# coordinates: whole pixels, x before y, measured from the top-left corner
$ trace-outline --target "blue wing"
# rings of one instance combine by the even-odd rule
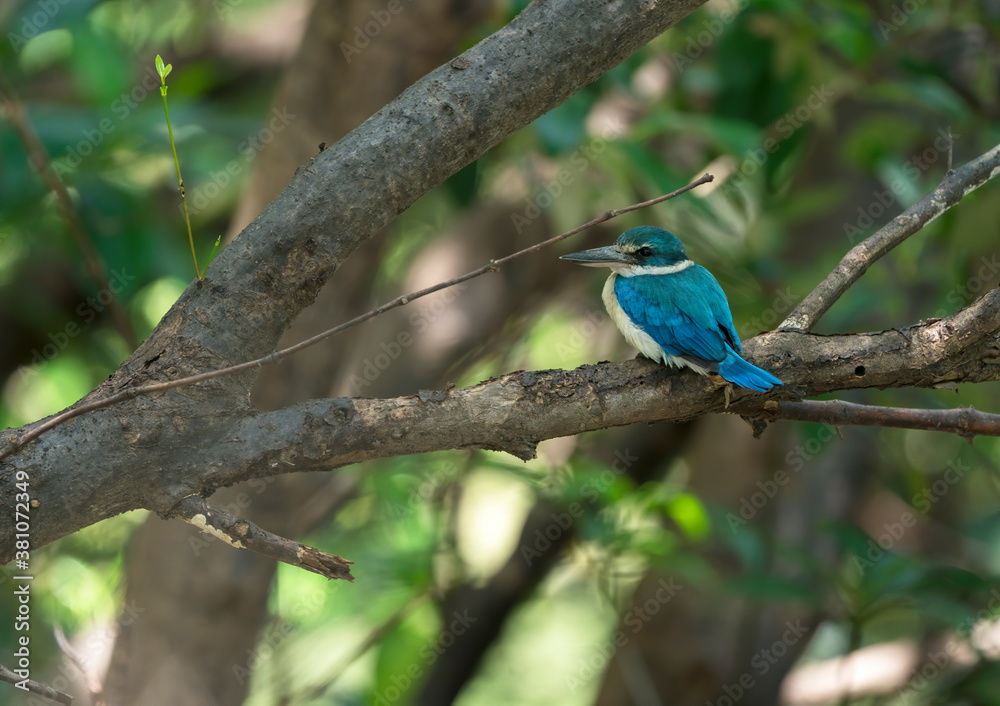
[[[700,266],[694,265],[685,270],[671,275],[644,275],[615,278],[615,291],[619,304],[630,319],[647,333],[671,355],[687,359],[716,372],[718,364],[725,360],[730,348],[739,354],[741,347],[724,292],[711,274]]]
[[[686,360],[721,376],[728,381],[753,390],[764,391],[783,383],[776,376],[747,362],[740,357],[741,344],[735,330],[725,294],[713,276],[701,266],[694,265],[685,270],[670,275],[642,275],[630,277],[616,276],[614,286],[619,305],[634,324],[646,332],[670,355]]]

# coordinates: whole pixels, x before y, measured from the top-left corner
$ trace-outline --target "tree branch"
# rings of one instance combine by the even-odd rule
[[[539,440],[643,421],[682,420],[725,409],[724,394],[710,380],[641,361],[585,366],[573,371],[517,372],[467,388],[387,400],[355,399],[321,400],[267,414],[257,414],[248,401],[254,370],[141,396],[136,391],[262,357],[274,350],[279,336],[355,248],[431,187],[607,70],[699,4],[701,0],[621,0],[549,0],[533,3],[512,23],[420,81],[352,133],[301,168],[288,188],[211,264],[206,282],[194,282],[134,355],[79,405],[121,394],[127,398],[118,405],[81,414],[2,460],[0,506],[11,516],[16,492],[29,492],[33,549],[108,517],[140,507],[170,516],[188,496],[199,496],[238,481],[290,472],[326,470],[361,460],[451,448],[495,448],[528,459]],[[780,400],[853,388],[921,386],[1000,379],[996,338],[1000,327],[1000,294],[995,290],[952,317],[888,332],[825,337],[790,331],[769,332],[746,343],[747,357],[777,373],[787,383],[769,397]],[[15,535],[10,525],[0,525],[0,562],[12,559]],[[963,193],[990,176],[955,171],[970,180]],[[25,429],[0,432],[5,445],[24,435]],[[761,398],[746,390],[736,390],[733,401]]]
[[[54,629],[54,634],[59,647],[80,673],[90,695],[90,706],[107,706],[103,694],[103,687],[99,678],[74,648],[63,632],[60,626],[56,625]]]
[[[780,331],[809,332],[820,318],[872,264],[921,228],[961,201],[964,196],[978,188],[1000,173],[1000,144],[980,157],[948,173],[935,189],[869,237],[851,249],[832,272],[794,309],[779,327]]]
[[[530,4],[509,24],[421,79],[359,127],[298,169],[289,185],[210,265],[206,280],[193,282],[133,355],[77,406],[150,384],[168,382],[265,356],[274,350],[282,334],[354,250],[430,189],[612,68],[702,4],[704,0],[547,0]],[[168,512],[185,496],[199,494],[201,482],[206,456],[254,413],[249,400],[256,369],[190,386],[142,396],[71,419],[1,461],[0,508],[12,517],[17,491],[31,495],[31,545],[35,548],[122,511],[143,507]],[[0,525],[0,556],[13,552],[13,528]],[[0,432],[4,448],[28,429]],[[27,491],[15,489],[15,476],[22,478]]]
[[[42,475],[31,487],[33,500],[50,513],[48,521],[33,523],[33,546],[40,546],[106,517],[143,506],[169,516],[181,500],[241,481],[291,472],[327,470],[363,460],[457,448],[501,450],[523,459],[531,458],[539,440],[640,422],[682,421],[708,413],[726,412],[724,391],[706,378],[639,359],[563,370],[512,373],[466,388],[391,399],[334,399],[313,401],[270,413],[225,416],[217,429],[199,419],[173,418],[168,426],[123,420],[108,426],[98,413],[86,415],[42,438],[29,448],[43,459],[66,450],[76,461],[76,442],[85,447],[127,443],[130,454],[101,455],[101,464],[84,465],[67,461],[56,477]],[[999,381],[1000,289],[993,290],[953,317],[877,333],[830,336],[775,331],[745,342],[746,358],[775,372],[786,384],[769,396],[771,400],[817,395],[843,389],[934,386],[942,383]],[[0,528],[10,538],[0,544],[0,561],[10,560],[13,550],[12,528]],[[759,394],[737,388],[732,402],[762,398]],[[23,453],[11,458],[23,464]]]
[[[314,301],[322,286],[355,250],[423,195],[466,165],[615,66],[699,6],[706,0],[549,0],[531,3],[511,22],[452,61],[432,71],[356,129],[300,167],[286,189],[212,262],[205,283],[192,282],[152,335],[120,369],[99,396],[118,389],[200,373],[268,355],[299,312]],[[241,397],[253,381],[253,371],[228,378],[218,391]],[[145,367],[157,355],[157,364]]]
[[[281,537],[208,503],[202,496],[187,496],[164,519],[174,516],[180,518],[236,548],[250,550],[300,568],[308,570],[330,579],[343,579],[354,582],[349,566],[352,562],[339,556],[326,553],[298,542]]]
[[[296,344],[251,361],[170,381],[130,388],[117,394],[76,405],[33,427],[6,446],[0,454],[1,461],[32,440],[70,420],[88,412],[99,410],[142,395],[148,395],[212,380],[274,364],[298,352],[393,309],[442,290],[458,285],[490,272],[497,272],[500,267],[527,255],[532,254],[592,227],[629,212],[661,203],[714,180],[713,175],[707,173],[698,179],[674,191],[647,201],[609,211],[575,228],[506,256],[495,260],[467,273],[423,289],[400,296],[344,323],[329,329]]]
[[[57,703],[64,704],[71,706],[73,702],[72,697],[66,693],[60,692],[42,683],[28,679],[26,685],[27,691],[38,694]],[[4,665],[0,664],[0,681],[6,682],[12,684],[18,684],[23,681],[20,677]]]
[[[802,401],[768,401],[763,405],[748,403],[732,405],[728,411],[745,416],[769,420],[781,419],[822,423],[835,426],[860,425],[924,430],[955,433],[972,443],[975,436],[1000,436],[1000,415],[981,412],[972,407],[949,409],[910,409],[858,404],[837,400],[822,401],[806,400]]]
[[[670,369],[643,359],[583,366],[577,369],[511,373],[470,387],[390,399],[339,398],[313,401],[248,418],[220,445],[207,453],[200,485],[192,482],[192,491],[280,473],[327,470],[367,459],[451,449],[485,449],[503,451],[525,460],[532,458],[540,440],[634,423],[687,420],[707,413],[761,409],[763,395],[737,388],[727,410],[723,392],[708,378]],[[786,385],[767,396],[776,399],[816,395],[843,389],[906,387],[932,387],[942,383],[1000,380],[1000,365],[995,364],[1000,331],[1000,288],[952,317],[899,330],[836,336],[775,332],[745,342],[746,357],[779,375]],[[990,427],[976,427],[973,433],[989,433]]]

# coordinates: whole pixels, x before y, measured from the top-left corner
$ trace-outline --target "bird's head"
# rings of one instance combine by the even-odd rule
[[[649,274],[669,274],[687,268],[691,263],[680,240],[667,231],[653,226],[639,226],[625,231],[617,240],[614,245],[563,255],[560,259],[586,266],[609,267],[619,274],[625,276]]]

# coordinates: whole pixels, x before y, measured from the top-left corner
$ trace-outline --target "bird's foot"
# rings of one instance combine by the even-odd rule
[[[733,384],[716,374],[711,374],[709,377],[710,381],[717,387],[723,388],[725,400],[725,410],[730,406],[733,389]]]
[[[1000,364],[1000,339],[991,342],[986,348],[986,355],[981,359],[985,364],[992,365]]]

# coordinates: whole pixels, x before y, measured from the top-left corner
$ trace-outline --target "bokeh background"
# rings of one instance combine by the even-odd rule
[[[100,524],[35,552],[33,676],[88,700],[80,669],[61,652],[50,629],[60,625],[112,704],[224,704],[864,704],[1000,704],[998,442],[926,432],[776,423],[757,441],[738,417],[708,417],[685,424],[639,426],[544,442],[529,464],[490,451],[428,454],[228,489],[212,500],[271,529],[356,561],[354,584],[339,583],[225,547],[192,529],[137,511]],[[632,355],[600,305],[603,274],[557,262],[558,253],[609,243],[626,227],[648,223],[670,228],[723,284],[742,338],[775,327],[852,246],[927,193],[947,171],[1000,143],[1000,2],[713,0],[643,50],[428,194],[352,257],[286,337],[293,343],[399,294],[443,280],[619,207],[673,190],[709,170],[717,180],[677,200],[618,219],[496,273],[387,314],[263,373],[254,394],[261,409],[327,396],[393,396],[468,384],[515,369],[564,368]],[[146,336],[193,276],[153,57],[173,63],[168,98],[199,256],[203,262],[216,238],[231,239],[284,187],[296,167],[361,122],[419,77],[505,24],[525,3],[496,1],[272,0],[7,0],[0,5],[0,81],[22,102],[137,335]],[[5,114],[0,115],[0,425],[19,426],[66,407],[104,380],[132,350],[78,244]],[[876,264],[820,321],[819,333],[879,331],[957,312],[1000,281],[1000,185],[991,182]],[[998,387],[991,384],[936,390],[872,390],[837,394],[839,399],[897,406],[999,410]],[[13,634],[0,629],[0,663],[13,652]],[[12,616],[15,596],[5,588],[0,603]],[[0,692],[0,703],[22,703],[12,688]]]

